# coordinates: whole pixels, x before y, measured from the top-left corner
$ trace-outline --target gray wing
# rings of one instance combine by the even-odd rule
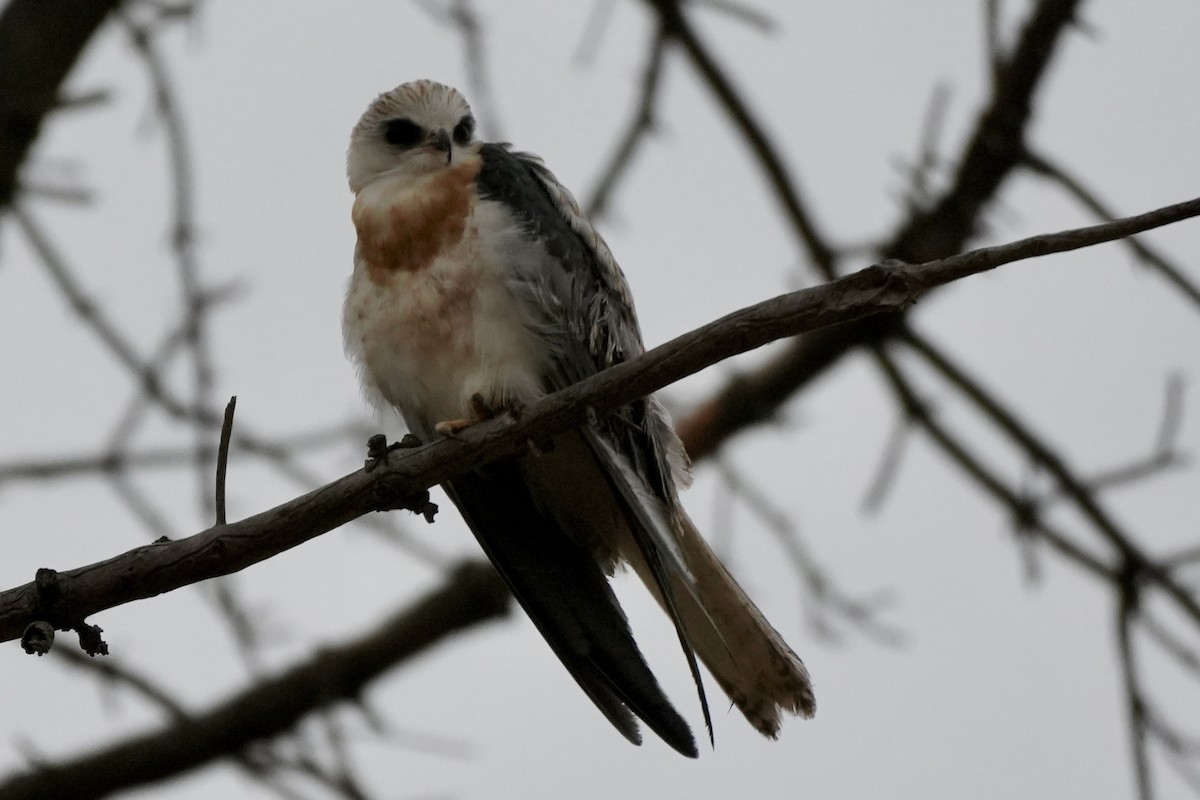
[[[645,351],[628,284],[605,243],[592,227],[571,196],[534,155],[510,152],[504,145],[484,144],[481,148],[483,167],[477,179],[481,195],[505,204],[529,237],[545,250],[554,269],[541,266],[518,274],[513,281],[514,292],[521,296],[546,342],[551,343],[552,355],[544,378],[546,391],[557,391]],[[673,477],[686,471],[686,457],[660,405],[651,396],[620,409],[597,427],[605,442],[619,452],[665,510],[674,509],[678,502]],[[678,554],[675,536],[668,531],[657,544],[682,572],[687,564]]]
[[[556,391],[644,351],[629,287],[608,248],[579,209],[571,195],[534,156],[510,152],[504,145],[481,145],[482,168],[477,179],[481,196],[504,204],[528,236],[550,256],[534,269],[517,269],[512,288],[529,310],[542,338],[552,345],[544,380],[546,391]],[[671,616],[694,679],[711,741],[711,721],[697,663],[675,606],[670,576],[688,576],[688,565],[679,547],[677,501],[673,472],[685,462],[682,449],[660,406],[652,397],[636,401],[582,431],[617,501]]]

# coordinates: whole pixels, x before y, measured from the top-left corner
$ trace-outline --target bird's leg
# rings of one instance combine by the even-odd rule
[[[514,422],[519,420],[524,412],[526,405],[523,401],[515,398],[509,398],[499,401],[495,405],[491,404],[479,393],[474,393],[469,400],[471,407],[472,416],[468,418],[463,418],[440,421],[434,425],[434,429],[437,433],[447,436],[452,436],[472,426],[495,418],[503,412],[508,414]]]
[[[470,399],[472,417],[440,421],[434,425],[434,430],[444,436],[453,436],[472,426],[491,419],[497,414],[480,393],[473,393]]]

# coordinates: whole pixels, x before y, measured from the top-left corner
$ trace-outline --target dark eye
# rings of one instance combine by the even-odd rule
[[[389,144],[404,148],[412,147],[420,142],[423,136],[422,129],[410,120],[400,118],[388,120],[385,124],[384,131],[384,137]]]
[[[470,142],[474,132],[475,122],[473,116],[467,115],[462,118],[453,130],[453,138],[455,143],[461,146],[468,144]]]

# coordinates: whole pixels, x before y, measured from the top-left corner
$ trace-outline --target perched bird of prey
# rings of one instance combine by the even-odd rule
[[[425,442],[521,406],[644,352],[629,287],[607,246],[567,191],[537,157],[476,139],[472,110],[458,90],[424,79],[401,85],[375,99],[354,128],[346,160],[357,242],[343,325],[346,349],[373,404],[397,409],[411,431]],[[496,463],[449,481],[443,487],[526,612],[577,683],[620,732],[640,744],[636,715],[678,752],[693,757],[698,753],[690,728],[668,701],[640,652],[607,579],[620,563],[631,565],[673,621],[697,686],[710,738],[712,733],[696,655],[756,730],[775,738],[784,712],[811,717],[815,707],[808,671],[713,554],[681,507],[676,486],[688,482],[686,457],[661,405],[651,396],[555,438],[538,452]]]

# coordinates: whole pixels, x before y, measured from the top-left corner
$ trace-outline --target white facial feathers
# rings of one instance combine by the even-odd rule
[[[456,89],[430,80],[419,80],[403,84],[378,96],[354,127],[347,155],[347,175],[351,190],[356,192],[383,175],[408,174],[415,176],[426,173],[455,159],[461,149],[474,146],[474,119],[469,104]]]

